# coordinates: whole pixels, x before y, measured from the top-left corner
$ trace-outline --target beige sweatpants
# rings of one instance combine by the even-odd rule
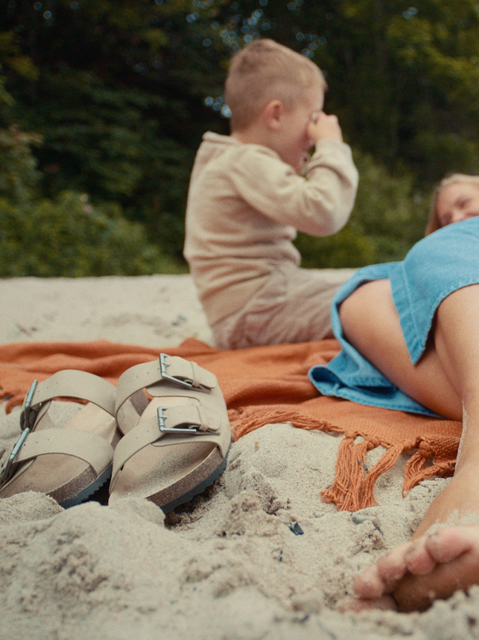
[[[235,349],[258,345],[305,342],[333,337],[330,318],[331,302],[339,287],[354,273],[356,269],[330,269],[318,270],[300,269],[290,265],[285,265],[275,271],[267,282],[241,310],[215,323],[212,328],[216,346],[225,349]]]

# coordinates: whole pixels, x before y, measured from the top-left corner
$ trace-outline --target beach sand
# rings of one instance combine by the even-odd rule
[[[432,499],[448,482],[438,478],[424,482],[402,499],[401,492],[405,457],[379,479],[375,493],[379,506],[354,514],[337,511],[334,505],[321,502],[320,491],[333,481],[339,437],[278,424],[265,426],[233,443],[224,474],[206,493],[165,518],[162,511],[149,501],[131,498],[112,508],[93,501],[63,511],[53,500],[39,493],[20,494],[0,501],[0,639],[119,640],[294,640],[407,638],[413,640],[478,639],[479,588],[474,587],[468,596],[460,592],[419,615],[388,612],[341,613],[336,605],[344,595],[352,593],[352,578],[393,546],[409,539]],[[191,335],[211,344],[211,335],[189,276],[160,276],[131,278],[44,279],[26,278],[0,281],[0,342],[108,339],[112,341],[158,347],[177,345]],[[0,443],[15,432],[18,410],[1,420]],[[379,449],[371,453],[366,463],[373,464],[383,452]]]

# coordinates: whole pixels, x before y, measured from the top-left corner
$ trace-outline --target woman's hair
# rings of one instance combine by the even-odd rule
[[[428,235],[439,229],[442,226],[439,219],[437,209],[437,204],[440,196],[444,189],[450,185],[464,183],[473,185],[479,189],[479,175],[472,175],[456,173],[446,177],[440,182],[433,195],[432,204],[425,232],[425,235]]]
[[[231,113],[230,127],[233,132],[243,130],[251,124],[270,100],[276,99],[281,100],[287,109],[291,109],[304,99],[304,91],[318,83],[324,92],[327,86],[320,68],[308,58],[270,39],[256,39],[233,56],[225,85],[225,99]]]

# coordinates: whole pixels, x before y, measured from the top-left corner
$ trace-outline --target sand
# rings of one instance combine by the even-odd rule
[[[341,613],[336,605],[345,594],[351,594],[354,575],[395,545],[408,540],[434,496],[445,486],[446,479],[427,480],[401,498],[404,458],[378,481],[376,496],[379,506],[354,514],[337,511],[334,505],[321,503],[320,490],[332,482],[339,437],[280,425],[267,425],[233,444],[226,470],[213,487],[185,507],[167,516],[151,502],[134,498],[121,502],[121,508],[109,507],[93,501],[65,510],[41,493],[25,493],[0,501],[0,639],[177,640],[294,640],[407,638],[414,640],[472,639],[478,637],[479,588],[474,587],[468,596],[458,593],[421,614],[401,614],[390,612]],[[0,343],[36,340],[88,340],[106,338],[113,341],[159,347],[176,345],[190,335],[211,343],[211,335],[189,275],[128,278],[46,279],[26,278],[0,281]],[[0,443],[13,435],[18,417],[15,412],[2,420]],[[368,464],[374,463],[382,450],[371,453]]]

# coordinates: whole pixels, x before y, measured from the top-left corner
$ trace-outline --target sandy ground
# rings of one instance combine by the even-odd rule
[[[469,596],[459,593],[422,614],[399,614],[391,612],[340,613],[336,603],[351,591],[352,577],[390,548],[408,539],[435,495],[447,481],[439,479],[424,482],[403,499],[401,493],[404,459],[378,481],[376,495],[380,506],[356,514],[342,513],[320,500],[320,490],[332,482],[339,438],[319,432],[306,432],[287,425],[268,425],[233,444],[225,473],[207,493],[165,519],[161,510],[147,500],[124,500],[120,509],[91,502],[63,511],[53,500],[39,493],[27,493],[0,500],[0,639],[180,640],[337,640],[393,638],[444,640],[478,638],[479,588],[473,588]],[[105,338],[113,341],[161,347],[175,345],[190,335],[210,343],[211,336],[189,276],[154,276],[137,278],[43,279],[26,278],[0,281],[0,342],[39,340],[87,340]],[[14,413],[2,420],[0,442],[14,432],[19,414]],[[373,463],[382,452],[377,449],[367,461]]]

